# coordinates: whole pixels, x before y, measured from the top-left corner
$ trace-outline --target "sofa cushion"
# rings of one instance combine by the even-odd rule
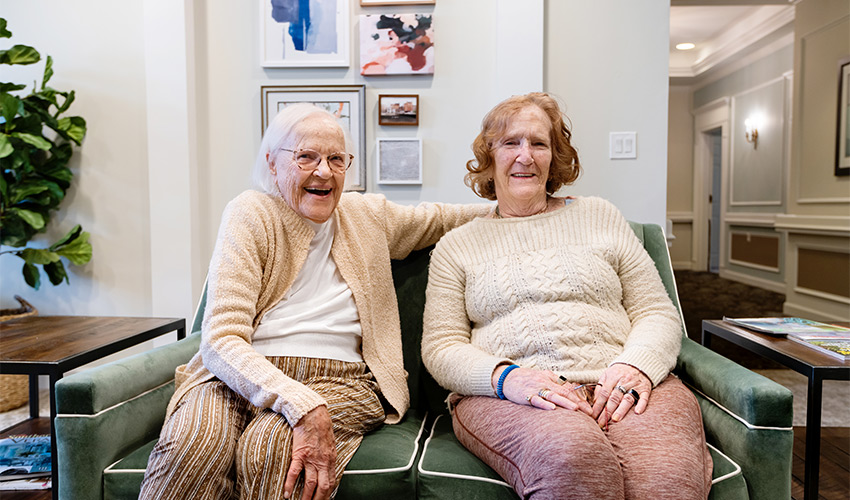
[[[515,500],[517,496],[510,485],[506,482],[488,466],[471,453],[458,441],[453,433],[451,419],[447,414],[437,416],[431,427],[430,436],[426,439],[418,466],[418,499],[470,499],[491,500],[508,499]]]
[[[713,462],[712,486],[709,495],[709,500],[745,500],[749,499],[746,483],[740,466],[727,456],[711,445],[708,445]]]
[[[347,499],[380,498],[416,498],[415,463],[420,453],[420,444],[425,426],[425,414],[411,409],[400,423],[392,425],[385,425],[367,434],[344,472],[336,498],[340,500]]]
[[[346,469],[336,499],[373,498],[416,498],[414,461],[419,457],[420,443],[424,429],[424,416],[413,410],[407,414],[401,423],[393,425],[385,425],[366,436]],[[118,500],[137,499],[149,456],[157,440],[152,440],[104,470],[104,499]]]

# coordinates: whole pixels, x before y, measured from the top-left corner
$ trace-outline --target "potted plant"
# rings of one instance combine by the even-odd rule
[[[70,281],[62,259],[67,259],[72,265],[83,265],[91,259],[92,248],[88,240],[89,236],[78,224],[47,248],[28,247],[28,243],[38,233],[45,232],[52,212],[56,210],[64,198],[74,175],[67,165],[73,153],[72,144],[80,145],[86,133],[86,121],[78,116],[63,116],[74,101],[74,91],[62,92],[46,86],[53,73],[51,56],[47,56],[43,79],[39,89],[34,85],[30,94],[22,95],[28,85],[6,82],[0,82],[0,185],[0,254],[15,255],[24,261],[22,272],[26,283],[37,290],[41,283],[40,266],[53,285]],[[24,45],[15,45],[7,50],[0,50],[0,65],[25,65],[37,63],[42,58],[34,48]],[[11,38],[4,19],[0,18],[0,38]]]

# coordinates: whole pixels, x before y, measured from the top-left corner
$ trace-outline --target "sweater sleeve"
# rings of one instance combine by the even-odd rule
[[[364,195],[364,199],[377,216],[384,219],[389,250],[391,259],[403,259],[411,252],[434,244],[447,232],[477,217],[487,214],[493,208],[486,204],[449,204],[424,202],[415,206],[397,204],[386,200],[383,196],[373,195]]]
[[[666,291],[653,261],[625,219],[616,208],[609,204],[609,211],[599,220],[614,230],[618,255],[618,272],[623,292],[623,305],[631,323],[631,329],[626,340],[623,352],[612,362],[628,364],[639,369],[651,379],[653,386],[663,381],[675,364],[681,345],[682,330],[679,316]]]
[[[497,365],[511,360],[491,355],[471,344],[471,327],[465,304],[465,273],[456,258],[459,249],[450,247],[445,240],[441,241],[432,253],[430,264],[423,324],[422,356],[425,366],[440,385],[452,391],[467,395],[495,396],[491,380],[493,371]]]
[[[236,392],[258,407],[271,409],[283,415],[292,426],[315,407],[326,404],[323,398],[309,388],[285,375],[252,347],[251,340],[265,273],[269,270],[271,256],[274,252],[269,219],[273,214],[260,203],[248,203],[244,197],[231,202],[225,210],[210,268],[208,282],[208,300],[203,324],[200,351],[206,368]]]

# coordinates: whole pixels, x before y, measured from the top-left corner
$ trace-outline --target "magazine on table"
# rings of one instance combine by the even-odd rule
[[[782,335],[802,333],[839,333],[850,334],[850,328],[801,318],[791,317],[736,318],[732,318],[724,317],[723,320],[730,323],[763,333],[778,335]]]
[[[13,479],[0,481],[0,491],[14,491],[37,490],[45,490],[51,488],[51,478],[49,477],[43,477],[24,479]]]
[[[18,436],[10,436],[0,439],[0,482],[12,480],[16,480],[46,476],[51,476],[51,443],[49,435],[20,435]]]
[[[789,334],[787,338],[842,360],[850,360],[850,333],[835,332],[833,333],[799,333]]]

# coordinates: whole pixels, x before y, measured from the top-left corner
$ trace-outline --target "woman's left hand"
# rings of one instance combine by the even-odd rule
[[[597,419],[598,424],[603,428],[607,426],[609,422],[617,422],[624,417],[633,406],[636,414],[642,413],[647,406],[652,388],[652,384],[649,378],[636,368],[627,364],[615,363],[606,369],[599,381],[599,385],[596,389],[592,416]]]
[[[326,406],[318,406],[303,416],[293,428],[292,455],[290,467],[286,475],[284,490],[284,498],[290,498],[297,479],[303,469],[304,475],[304,486],[301,499],[312,500],[328,500],[335,486],[336,477],[335,473],[336,451],[332,422]]]

